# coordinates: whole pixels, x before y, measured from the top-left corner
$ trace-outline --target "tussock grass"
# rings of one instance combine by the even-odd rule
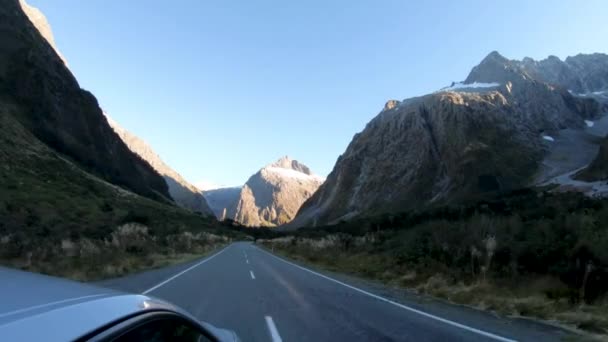
[[[297,260],[314,264],[331,271],[347,273],[456,303],[511,316],[540,319],[608,338],[608,206],[606,201],[592,200],[576,194],[555,194],[524,192],[513,198],[506,198],[494,203],[484,203],[471,209],[465,208],[412,215],[383,217],[352,222],[344,222],[334,226],[306,229],[287,235],[257,240],[268,248]]]

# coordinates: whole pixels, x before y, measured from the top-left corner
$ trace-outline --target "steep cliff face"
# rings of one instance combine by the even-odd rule
[[[185,208],[207,215],[213,215],[213,214],[201,192],[193,185],[188,182],[178,173],[166,164],[146,142],[123,128],[117,123],[109,117],[107,117],[109,124],[130,149],[132,151],[150,164],[166,181],[170,195],[177,204]]]
[[[87,171],[115,184],[126,188],[139,194],[156,199],[169,199],[169,194],[164,179],[153,170],[151,166],[129,150],[108,124],[94,96],[81,88],[53,47],[44,37],[44,26],[41,34],[22,10],[22,4],[17,0],[3,0],[0,9],[0,46],[0,101],[13,104],[21,108],[15,117],[22,125],[44,143],[56,151],[72,160]],[[35,11],[29,9],[38,25],[45,22],[35,18]]]
[[[405,210],[480,198],[492,193],[507,191],[528,185],[534,180],[534,175],[546,152],[548,139],[562,129],[583,129],[586,121],[600,116],[600,105],[591,99],[574,96],[564,88],[540,81],[518,66],[494,51],[474,68],[463,83],[453,85],[432,94],[399,102],[389,101],[382,112],[368,124],[364,130],[355,136],[345,152],[338,160],[327,180],[311,198],[304,203],[290,227],[330,223],[362,215]]]

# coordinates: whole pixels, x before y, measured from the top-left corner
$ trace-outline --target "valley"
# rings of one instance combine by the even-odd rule
[[[276,61],[248,59],[246,42],[243,55],[213,54],[222,49],[208,48],[205,55],[190,53],[215,36],[164,29],[153,54],[140,56],[136,64],[125,62],[140,50],[108,51],[126,60],[80,68],[78,81],[43,12],[22,0],[0,0],[0,262],[1,266],[71,279],[117,290],[161,298],[190,310],[197,318],[236,330],[246,340],[312,340],[514,340],[607,339],[608,329],[608,53],[585,52],[561,59],[557,57],[512,59],[490,49],[477,64],[460,50],[471,71],[461,80],[418,96],[378,103],[377,114],[367,112],[362,130],[350,132],[353,106],[345,101],[336,106],[321,93],[355,97],[360,86],[375,100],[388,89],[379,85],[382,73],[375,71],[367,83],[341,75],[341,87],[319,81],[331,73],[311,71],[314,60],[298,63],[308,75],[272,83],[286,73]],[[103,100],[113,99],[110,114],[94,94],[82,88],[79,79],[95,80],[87,70],[106,67],[141,77],[126,94],[113,90],[120,79],[99,80]],[[292,91],[260,100],[251,66],[260,62],[265,84]],[[203,60],[225,61],[243,57],[243,61],[206,72],[222,80],[210,85],[197,79]],[[142,24],[160,16],[150,16],[134,27],[135,43],[147,41],[156,28]],[[148,128],[161,111],[163,124],[141,132],[163,133],[164,141],[153,134],[135,135],[134,122]],[[112,31],[107,26],[86,40],[84,53],[95,44],[110,44],[102,35]],[[424,83],[414,77],[391,84],[395,92],[419,94],[400,84]],[[206,45],[230,49],[237,34]],[[150,83],[178,73],[182,80],[196,83]],[[348,128],[351,139],[326,148],[327,136],[339,141]],[[302,102],[299,81],[320,98],[308,97]],[[248,86],[246,94],[228,92],[227,84]],[[144,104],[132,95],[149,88]],[[184,58],[164,60],[181,47]],[[320,113],[301,114],[313,102]],[[205,105],[221,95],[224,103]],[[212,183],[240,185],[228,187],[208,186]],[[320,167],[327,159],[330,154],[331,168]],[[428,56],[417,52],[421,66]],[[136,67],[158,62],[155,68]],[[204,182],[191,182],[196,173]],[[301,161],[284,154],[303,155]],[[403,64],[410,71],[419,67]]]

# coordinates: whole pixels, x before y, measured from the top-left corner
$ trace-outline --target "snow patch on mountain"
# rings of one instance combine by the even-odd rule
[[[227,203],[226,217],[246,226],[278,226],[289,222],[294,218],[302,204],[315,192],[325,179],[316,175],[305,165],[288,157],[284,156],[275,162],[267,165],[251,176],[242,188],[233,204]]]
[[[324,178],[313,174],[311,175],[291,169],[288,169],[280,167],[275,167],[271,166],[263,169],[265,171],[277,174],[285,178],[297,179],[306,181],[313,180],[320,181],[320,182],[324,181]]]
[[[459,83],[453,83],[451,86],[443,88],[436,92],[451,91],[464,91],[470,89],[475,89],[494,88],[500,86],[500,84],[495,82],[491,83],[474,82],[469,84],[466,84],[462,82],[457,82]]]

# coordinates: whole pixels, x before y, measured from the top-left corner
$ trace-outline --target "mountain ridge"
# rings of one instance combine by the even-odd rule
[[[140,138],[119,125],[118,123],[105,113],[104,113],[110,125],[129,148],[132,151],[148,162],[166,181],[171,198],[179,205],[185,208],[207,215],[213,215],[213,211],[209,207],[200,190],[186,180],[176,171],[166,164],[150,145]]]
[[[590,98],[572,95],[564,86],[550,84],[533,77],[517,63],[507,59],[497,52],[492,52],[472,69],[465,81],[434,93],[401,101],[389,101],[381,112],[367,124],[363,131],[356,134],[344,153],[338,159],[326,182],[304,203],[287,229],[306,225],[329,224],[359,216],[395,211],[411,210],[431,205],[442,205],[481,198],[491,193],[508,191],[527,186],[533,181],[535,172],[550,149],[548,138],[566,129],[584,130],[586,121],[600,119],[602,108],[598,102]]]
[[[87,171],[112,183],[126,188],[141,195],[163,201],[169,200],[168,189],[163,179],[153,170],[149,164],[131,152],[110,127],[104,117],[95,97],[88,91],[81,89],[77,81],[55,50],[25,13],[21,2],[14,0],[6,0],[1,14],[3,20],[0,26],[4,33],[2,38],[3,53],[0,59],[0,89],[4,101],[13,103],[21,108],[15,118],[39,139],[54,150],[69,158]]]

